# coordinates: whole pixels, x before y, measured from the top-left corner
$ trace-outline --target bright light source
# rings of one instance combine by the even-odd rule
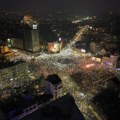
[[[13,78],[11,78],[10,81],[13,81]]]
[[[120,71],[120,68],[115,69],[118,70]]]
[[[39,87],[40,86],[36,85],[35,88],[38,89]]]
[[[44,92],[40,92],[42,93],[39,93],[39,95],[44,95]]]
[[[94,27],[90,26],[90,30],[91,29]]]
[[[62,38],[60,36],[59,41],[62,41]]]
[[[9,45],[8,43],[8,47],[11,47],[10,43]]]
[[[80,93],[80,96],[85,97],[84,93]]]
[[[85,49],[81,49],[81,52],[85,53],[87,51]]]
[[[84,67],[88,68],[93,67],[96,65],[94,64],[89,64]]]
[[[10,39],[8,37],[7,41],[10,42]]]
[[[37,29],[37,25],[35,24],[33,24],[33,29]]]

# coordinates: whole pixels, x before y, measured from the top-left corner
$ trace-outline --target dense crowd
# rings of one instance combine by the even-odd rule
[[[64,76],[69,75],[75,83],[79,86],[84,90],[88,90],[92,88],[90,87],[97,87],[96,84],[99,85],[99,82],[103,82],[108,79],[112,78],[114,75],[114,70],[108,66],[103,65],[105,64],[98,63],[92,60],[86,56],[81,56],[81,54],[79,53],[75,53],[71,48],[67,48],[60,53],[54,54],[45,54],[45,53],[37,57],[34,57],[21,52],[22,53],[17,52],[16,59],[22,59],[28,62],[29,64],[29,69],[30,73],[34,73],[33,75],[37,78],[42,74],[46,77],[50,74],[57,74],[60,76]],[[91,65],[93,66],[88,67],[86,66]]]
[[[37,57],[35,57],[32,55],[28,55],[25,53],[20,51],[14,52],[14,56],[16,57],[10,60],[21,59],[25,61],[29,64],[29,75],[33,75],[35,79],[39,78],[42,74],[45,78],[50,74],[58,74],[62,80],[63,82],[63,90],[64,94],[68,92],[72,94],[74,96],[76,103],[80,109],[86,116],[90,113],[87,112],[87,101],[93,97],[98,91],[101,87],[101,83],[108,79],[113,77],[114,71],[111,67],[110,69],[109,66],[105,66],[104,64],[98,63],[94,61],[86,54],[81,54],[80,52],[76,51],[69,47],[59,53],[53,54],[48,54],[44,53]],[[24,85],[24,79],[21,84],[22,85]],[[9,93],[10,93],[10,91],[6,91]],[[30,81],[28,81],[28,85]]]

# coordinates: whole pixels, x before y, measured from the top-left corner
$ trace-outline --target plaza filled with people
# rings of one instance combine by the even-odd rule
[[[14,53],[14,56],[16,56],[12,59],[10,60],[21,59],[27,62],[29,67],[28,68],[28,80],[26,85],[24,80],[23,79],[20,85],[18,81],[17,83],[24,89],[28,84],[28,86],[32,84],[29,84],[36,79],[37,79],[42,75],[44,76],[44,80],[49,74],[58,74],[62,80],[63,84],[63,94],[65,94],[69,92],[75,99],[76,103],[81,111],[83,112],[85,116],[89,119],[90,115],[89,114],[88,101],[99,92],[100,89],[102,89],[104,82],[105,81],[111,79],[114,75],[115,69],[110,67],[110,66],[103,64],[97,62],[92,60],[90,56],[86,53],[83,54],[76,49],[76,50],[71,47],[68,47],[59,53],[54,54],[50,54],[44,53],[39,56],[35,57],[33,55],[29,55],[22,51],[19,50],[18,49],[16,53],[13,49]],[[14,80],[15,84],[12,84],[14,89],[16,82]],[[11,91],[7,90],[8,93],[11,93],[9,92]],[[93,117],[95,116],[90,116]]]

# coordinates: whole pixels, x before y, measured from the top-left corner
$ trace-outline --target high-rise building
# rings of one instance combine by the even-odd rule
[[[15,61],[11,62],[5,59],[4,58],[4,62],[2,58],[1,58],[2,60],[0,62],[0,84],[1,88],[5,88],[5,87],[13,85],[15,82],[16,81],[26,80],[28,72],[28,64],[26,62],[22,61]]]
[[[41,51],[40,50],[40,49],[39,34],[38,25],[35,21],[31,26],[27,25],[24,27],[24,36],[25,38],[24,43],[24,47],[26,51],[33,52],[33,53]]]

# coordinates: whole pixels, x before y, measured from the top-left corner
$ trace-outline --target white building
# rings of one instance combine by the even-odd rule
[[[48,76],[45,82],[45,92],[48,94],[52,94],[55,101],[55,99],[57,99],[62,96],[62,82],[58,75],[54,74],[52,75],[48,75]]]

